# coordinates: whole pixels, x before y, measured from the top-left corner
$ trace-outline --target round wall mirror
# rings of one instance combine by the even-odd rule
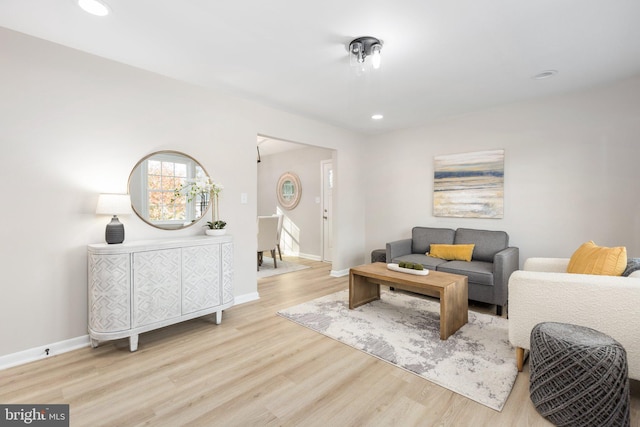
[[[209,193],[197,191],[197,184],[208,180],[209,176],[203,166],[192,157],[178,151],[160,151],[151,154],[140,160],[133,169],[129,177],[128,188],[134,212],[145,222],[160,229],[175,230],[191,226],[207,212],[211,203]]]
[[[276,190],[277,196],[279,203],[284,209],[291,210],[297,206],[301,197],[301,185],[299,177],[295,174],[291,172],[285,172],[279,179]]]

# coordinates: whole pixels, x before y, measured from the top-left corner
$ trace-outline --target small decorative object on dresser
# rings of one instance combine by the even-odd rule
[[[226,234],[226,230],[223,228],[226,226],[226,222],[219,220],[215,221],[210,221],[204,226],[208,228],[205,230],[205,234],[212,236],[221,236],[225,234]]]
[[[105,235],[105,241],[109,244],[119,244],[123,242],[125,237],[124,225],[120,223],[117,215],[129,214],[131,211],[131,200],[129,194],[100,194],[98,200],[96,211],[96,214],[102,214],[113,215],[111,222],[106,226]]]
[[[88,283],[89,323],[88,328],[92,346],[96,347],[100,341],[129,338],[131,351],[136,351],[138,344],[138,334],[201,316],[216,313],[216,323],[220,324],[222,311],[234,305],[233,276],[233,244],[231,236],[216,237],[194,236],[182,238],[131,242],[120,245],[94,244],[88,246]]]
[[[219,196],[223,189],[224,188],[222,184],[212,182],[208,177],[205,181],[193,181],[180,186],[174,190],[174,200],[177,200],[184,193],[187,197],[187,201],[190,201],[199,194],[203,194],[210,198],[213,204],[213,208],[212,212],[213,221],[208,221],[205,227],[209,228],[205,230],[205,234],[215,236],[220,236],[226,233],[225,227],[227,223],[219,219]]]

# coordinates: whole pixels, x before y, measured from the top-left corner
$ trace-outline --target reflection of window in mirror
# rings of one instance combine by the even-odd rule
[[[179,199],[172,203],[173,195],[175,188],[184,183],[187,176],[187,164],[168,160],[148,160],[146,177],[147,179],[147,190],[148,218],[152,221],[161,221],[182,220],[186,220],[186,205],[185,200]]]
[[[189,202],[185,196],[174,200],[174,190],[188,181],[204,179],[205,175],[204,171],[192,161],[183,157],[167,156],[167,158],[148,160],[147,183],[147,197],[149,209],[149,219],[155,222],[178,221],[182,224],[185,220],[190,221],[196,218],[200,218],[206,209],[208,202],[201,193]]]
[[[295,188],[294,183],[288,180],[283,183],[282,188],[282,196],[285,200],[289,201],[292,200],[295,195]]]

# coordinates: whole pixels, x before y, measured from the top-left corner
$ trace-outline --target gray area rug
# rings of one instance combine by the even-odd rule
[[[410,295],[400,292],[382,291],[381,299],[352,310],[348,310],[348,290],[345,290],[280,311],[279,315],[406,370],[495,410],[501,411],[510,393],[517,375],[515,352],[508,339],[508,319],[469,311],[469,322],[445,341],[439,340],[439,303],[416,295]]]
[[[308,266],[302,265],[287,261],[280,261],[278,257],[277,262],[277,268],[274,268],[273,262],[273,258],[264,256],[263,263],[260,267],[257,273],[257,278],[263,278],[288,273],[305,269],[309,268]]]

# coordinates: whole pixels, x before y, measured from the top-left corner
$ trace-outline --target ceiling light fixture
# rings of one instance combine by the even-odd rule
[[[77,2],[78,6],[88,13],[97,16],[107,16],[110,12],[109,8],[104,2],[97,0],[78,0]]]
[[[558,72],[557,70],[548,70],[541,72],[536,75],[532,77],[533,79],[540,80],[548,78],[555,76]]]
[[[373,114],[371,117],[371,119],[375,120],[379,120],[383,119],[384,116],[381,114]]]
[[[348,49],[350,53],[350,62],[352,66],[359,66],[363,65],[367,56],[372,56],[372,60],[371,62],[374,69],[379,69],[381,62],[381,51],[383,43],[382,41],[374,37],[367,36],[365,37],[360,37],[353,40],[349,43]]]

